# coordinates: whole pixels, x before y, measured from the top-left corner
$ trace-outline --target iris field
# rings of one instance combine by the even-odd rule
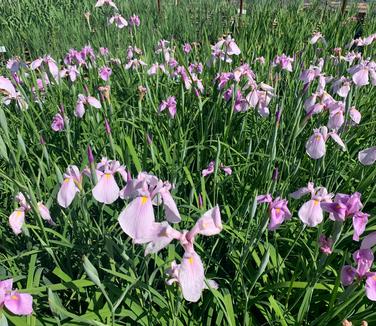
[[[361,21],[354,8],[343,14],[316,2],[304,10],[302,1],[244,1],[245,14],[239,17],[239,3],[225,0],[161,0],[158,11],[158,1],[126,0],[54,0],[0,0],[0,326],[11,325],[342,325],[376,325],[376,268],[373,251],[376,246],[376,23],[374,5]]]

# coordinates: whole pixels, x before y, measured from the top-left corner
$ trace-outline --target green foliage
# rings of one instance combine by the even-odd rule
[[[345,153],[330,143],[327,155],[321,161],[313,161],[305,153],[305,143],[314,128],[326,124],[328,115],[316,116],[304,125],[302,82],[298,80],[301,68],[316,62],[318,55],[326,57],[325,71],[327,75],[339,76],[346,73],[345,65],[332,65],[330,56],[334,47],[345,47],[353,38],[359,27],[350,14],[343,16],[318,5],[305,12],[300,2],[272,5],[266,1],[246,2],[247,16],[237,17],[237,5],[230,1],[209,0],[161,0],[163,10],[158,14],[155,1],[116,1],[123,16],[127,18],[134,13],[141,16],[141,27],[131,32],[127,29],[119,30],[106,24],[112,10],[107,7],[94,9],[95,1],[31,0],[0,0],[0,44],[7,48],[7,57],[17,55],[29,61],[47,53],[61,60],[69,48],[91,44],[96,50],[101,46],[109,47],[112,58],[119,57],[124,63],[127,46],[136,45],[144,51],[143,60],[150,64],[162,59],[153,51],[159,39],[172,40],[177,59],[187,66],[192,62],[207,62],[211,47],[222,34],[232,33],[243,54],[230,65],[222,63],[211,68],[205,67],[202,78],[206,93],[200,96],[184,90],[181,83],[161,75],[150,77],[144,72],[126,71],[123,66],[112,65],[111,101],[104,101],[102,110],[88,108],[82,121],[73,115],[78,93],[84,93],[84,84],[98,98],[98,86],[106,84],[98,79],[98,69],[105,62],[99,57],[96,65],[72,84],[65,81],[49,88],[41,103],[30,100],[29,110],[20,111],[15,105],[0,105],[0,220],[0,279],[13,277],[18,288],[34,295],[34,314],[30,317],[16,317],[3,312],[11,325],[337,325],[346,317],[358,325],[363,318],[371,325],[376,322],[373,306],[364,294],[364,286],[358,282],[345,290],[339,283],[339,272],[344,263],[351,263],[351,253],[360,246],[351,240],[353,231],[350,220],[345,223],[332,255],[325,256],[320,253],[317,239],[320,233],[330,234],[336,225],[327,218],[319,228],[304,228],[296,214],[302,201],[290,200],[289,205],[294,217],[274,233],[267,230],[268,214],[265,206],[256,206],[255,196],[269,192],[286,198],[288,194],[312,181],[334,193],[361,192],[366,211],[371,214],[367,231],[375,230],[376,168],[360,166],[356,154],[362,149],[376,145],[375,88],[370,86],[354,90],[347,106],[356,106],[362,114],[362,123],[340,134],[349,149]],[[204,291],[202,299],[196,304],[184,302],[178,287],[165,285],[165,271],[173,260],[181,261],[182,249],[174,243],[157,255],[144,257],[142,246],[135,246],[119,227],[117,218],[126,203],[120,200],[111,205],[100,205],[91,195],[92,183],[86,179],[81,192],[68,209],[59,208],[56,199],[66,166],[75,164],[82,168],[88,164],[86,146],[90,144],[97,161],[104,156],[122,161],[134,176],[140,171],[148,171],[176,185],[173,194],[182,216],[179,229],[190,229],[204,211],[218,203],[221,209],[224,229],[218,236],[198,239],[197,250],[204,263],[206,275],[219,283],[219,288]],[[270,104],[270,117],[263,119],[253,110],[235,114],[212,82],[217,72],[230,70],[243,62],[249,62],[258,79],[276,87],[276,96]],[[8,217],[15,208],[13,198],[20,190],[32,198],[32,210],[27,216],[23,234],[15,237],[8,225]],[[295,57],[293,73],[276,73],[271,64],[275,55],[284,53]],[[63,102],[69,122],[64,131],[56,133],[51,130],[51,120]],[[165,112],[158,114],[158,104],[172,94],[177,97],[177,118],[169,119]],[[35,208],[38,201],[46,203],[57,226],[49,226],[43,221]],[[307,43],[313,31],[321,31],[329,43],[320,50]],[[362,26],[364,37],[376,31],[376,19],[370,12]],[[207,178],[201,177],[201,171],[214,159],[217,171]],[[193,52],[186,57],[180,48],[184,42],[199,42]],[[36,86],[36,74],[31,74],[22,87],[26,91]],[[222,163],[233,168],[234,174],[227,177],[217,169]],[[364,57],[374,57],[375,45],[364,48]],[[275,124],[276,108],[283,109],[280,125]],[[110,121],[112,136],[105,134],[104,118]],[[265,56],[266,65],[252,64],[258,56]],[[280,169],[278,182],[271,180],[276,165]],[[137,88],[142,84],[148,92],[142,99]],[[89,10],[91,14],[89,25],[83,14]],[[5,75],[6,68],[0,65],[0,75]],[[158,210],[157,219],[163,220],[162,210]],[[145,140],[148,133],[152,138],[151,145]],[[203,206],[199,208],[199,193],[203,199]],[[0,317],[0,325],[6,325],[4,317]]]

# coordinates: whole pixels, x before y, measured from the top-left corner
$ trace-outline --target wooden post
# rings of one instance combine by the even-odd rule
[[[243,11],[243,0],[240,0],[240,8],[239,15],[241,18]]]
[[[347,4],[347,0],[342,0],[341,13],[343,16],[345,12],[346,10]]]
[[[157,0],[157,3],[158,13],[160,13],[160,0]]]

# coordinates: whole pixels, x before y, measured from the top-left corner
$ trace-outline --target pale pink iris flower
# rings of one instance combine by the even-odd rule
[[[294,61],[295,60],[291,57],[286,56],[284,53],[283,54],[274,58],[273,63],[274,66],[279,66],[282,70],[286,70],[287,71],[292,72],[293,69],[292,64]]]
[[[53,118],[52,124],[51,125],[51,129],[56,132],[62,131],[64,128],[64,120],[63,116],[59,113],[57,113]]]
[[[75,82],[79,74],[79,72],[76,65],[67,65],[67,67],[63,68],[59,73],[60,77],[63,78],[67,76],[70,78],[71,82]]]
[[[84,116],[85,112],[85,105],[89,105],[95,108],[99,109],[101,108],[101,104],[99,100],[98,101],[95,97],[89,96],[84,96],[83,94],[79,94],[75,109],[74,114],[76,117],[81,118]]]
[[[9,217],[9,223],[12,230],[16,235],[22,233],[22,226],[24,226],[26,213],[31,210],[31,206],[28,204],[27,199],[24,194],[20,192],[16,195],[15,200],[19,203],[20,207],[17,208]],[[49,224],[53,225],[55,224],[52,219],[48,208],[41,202],[37,202],[37,206],[39,213],[43,219],[47,221]]]
[[[363,150],[358,153],[358,159],[362,164],[367,166],[370,165],[374,164],[376,161],[376,146],[375,146]]]
[[[124,28],[124,27],[128,26],[128,23],[125,18],[120,15],[121,14],[117,14],[113,16],[109,19],[109,24],[115,24],[116,27],[120,29]]]
[[[319,159],[323,157],[326,153],[326,142],[330,136],[345,152],[346,147],[339,135],[334,131],[328,133],[328,129],[325,126],[318,129],[314,129],[314,133],[308,140],[306,144],[306,153],[313,159]]]
[[[111,204],[117,200],[119,196],[120,190],[114,177],[115,173],[119,173],[123,178],[125,180],[127,180],[127,174],[124,166],[123,166],[117,161],[113,160],[109,160],[106,158],[102,158],[101,162],[97,164],[96,173],[98,182],[92,191],[93,197],[99,202],[106,204]]]
[[[211,161],[208,166],[207,168],[202,170],[202,176],[205,177],[213,173],[214,173],[215,169],[215,161]],[[226,175],[230,175],[232,174],[232,170],[231,167],[227,166],[224,166],[224,165],[222,162],[219,166],[220,169],[224,171]]]
[[[322,203],[331,203],[332,201],[333,194],[328,193],[327,189],[324,187],[314,187],[314,184],[310,182],[307,187],[304,187],[299,189],[293,193],[290,194],[291,198],[298,199],[307,194],[311,194],[311,199],[303,204],[299,210],[298,215],[302,222],[307,225],[311,227],[315,227],[323,221],[323,210],[321,206]]]
[[[257,196],[257,203],[268,203],[269,207],[269,212],[270,220],[268,225],[268,229],[272,231],[278,229],[283,222],[290,219],[292,215],[288,208],[288,201],[279,197],[275,198],[274,201],[270,194],[263,195]]]
[[[205,276],[203,264],[201,259],[194,249],[194,238],[199,234],[206,236],[210,236],[215,235],[221,232],[222,226],[220,213],[218,205],[208,211],[198,220],[193,228],[189,231],[185,230],[181,232],[174,230],[166,230],[162,225],[154,238],[148,245],[145,253],[157,252],[161,248],[165,247],[173,239],[179,240],[185,251],[181,264],[172,263],[172,268],[167,272],[170,279],[166,282],[170,285],[176,282],[180,285],[183,296],[187,301],[196,302],[200,299],[202,291],[207,288],[205,281]],[[217,288],[218,286],[214,281],[206,280],[211,288]]]
[[[112,69],[106,66],[105,66],[101,68],[100,67],[99,74],[100,78],[105,81],[108,81],[112,73]]]
[[[360,249],[353,253],[353,258],[356,263],[357,268],[347,265],[343,266],[341,273],[341,281],[342,285],[346,286],[350,285],[356,280],[366,279],[365,290],[367,298],[372,301],[376,301],[376,273],[370,271],[374,260],[374,256],[372,251],[368,248]]]
[[[110,6],[116,9],[116,10],[118,9],[116,5],[113,1],[109,0],[98,0],[95,6],[96,7],[100,7],[106,5]]]
[[[313,33],[313,34],[310,40],[311,45],[312,44],[315,44],[320,41],[322,41],[325,45],[326,43],[325,39],[322,34],[323,33],[317,32]]]
[[[232,56],[235,55],[237,56],[240,55],[241,51],[233,38],[229,35],[225,38],[223,38],[217,42],[214,46],[210,47],[212,48],[212,53],[211,58],[208,65],[212,65],[217,59],[219,59],[228,63],[232,63]]]
[[[153,205],[163,204],[167,222],[176,223],[180,222],[181,218],[175,202],[170,192],[171,187],[170,183],[161,181],[156,177],[141,171],[136,179],[132,179],[128,174],[127,180],[127,184],[120,192],[121,199],[133,199],[121,213],[118,218],[120,225],[124,232],[136,242],[141,242],[145,239],[149,239],[152,233],[155,220]]]
[[[150,76],[156,75],[158,72],[159,71],[160,71],[165,74],[167,74],[167,71],[164,65],[165,64],[161,64],[155,63],[154,64],[153,63],[149,69],[148,68],[147,74]]]
[[[0,94],[1,94],[5,95],[2,100],[5,105],[9,105],[13,99],[17,104],[21,109],[26,109],[28,108],[28,104],[23,97],[20,92],[18,92],[12,83],[8,78],[1,76],[0,77]]]
[[[359,64],[348,69],[348,72],[352,75],[352,79],[355,85],[361,87],[359,86],[364,86],[369,84],[369,80],[371,79],[372,86],[376,86],[376,63],[372,61],[369,61],[365,60],[360,63]]]
[[[71,204],[77,193],[82,190],[82,183],[84,172],[80,172],[77,166],[73,165],[69,165],[66,172],[64,175],[64,179],[59,190],[57,198],[58,202],[61,207],[66,208]]]
[[[49,70],[49,71],[55,80],[58,81],[59,79],[59,69],[56,62],[51,56],[47,55],[45,57],[39,58],[35,60],[30,64],[30,68],[33,70],[35,70],[41,67],[43,63],[46,64]]]
[[[176,99],[174,96],[170,96],[165,100],[163,100],[159,106],[159,112],[161,112],[167,109],[171,118],[173,119],[175,117],[176,113],[176,106],[177,104]]]
[[[32,305],[33,303],[33,299],[31,295],[27,293],[20,293],[17,291],[12,289],[13,285],[13,279],[8,279],[6,280],[0,281],[0,307],[1,309],[4,305],[7,310],[16,315],[31,315],[33,311]]]

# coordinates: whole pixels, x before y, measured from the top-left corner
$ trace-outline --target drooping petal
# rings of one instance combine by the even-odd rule
[[[315,199],[312,199],[307,202],[303,204],[301,208],[299,210],[298,215],[302,222],[308,225],[309,226],[314,227],[321,223],[323,219],[323,212],[319,201]]]
[[[148,244],[145,250],[145,255],[152,253],[156,253],[165,247],[174,239],[178,239],[182,236],[180,232],[174,229],[166,222],[160,223],[154,223],[154,226],[153,226],[155,234],[152,239]],[[135,243],[144,242],[144,238],[140,240],[136,240]]]
[[[376,160],[376,146],[374,147],[368,148],[363,150],[358,153],[358,158],[360,162],[364,165],[372,165]]]
[[[79,101],[77,101],[76,107],[74,113],[74,114],[76,117],[81,118],[83,117],[85,113],[85,109],[84,104],[80,99]]]
[[[188,241],[192,241],[196,234],[200,234],[202,235],[209,236],[217,234],[221,232],[222,228],[221,216],[220,211],[218,205],[204,213],[196,223],[192,229],[187,233],[186,237]]]
[[[368,234],[363,240],[361,244],[361,249],[367,249],[371,248],[376,245],[376,232],[371,232],[373,233]]]
[[[131,201],[124,210],[120,213],[118,220],[120,225],[124,232],[134,240],[139,239],[150,239],[153,225],[155,221],[154,213],[151,198],[146,196],[141,196],[143,197],[138,197]]]
[[[329,136],[340,146],[343,151],[347,150],[346,149],[346,146],[338,134],[334,132],[330,132],[332,133],[329,133]]]
[[[38,202],[38,209],[40,214],[42,218],[50,223],[50,224],[54,224],[54,223],[51,217],[49,210],[42,202]]]
[[[16,315],[28,315],[32,314],[33,310],[32,306],[33,300],[32,296],[29,294],[25,293],[11,292],[5,296],[4,304],[7,309],[11,312]]]
[[[164,210],[165,210],[166,220],[171,223],[179,223],[181,220],[180,214],[177,207],[175,202],[172,196],[168,190],[162,189],[160,192],[162,198]]]
[[[366,283],[365,286],[366,295],[369,300],[376,301],[376,276],[374,273],[374,275],[367,277]]]
[[[374,256],[372,250],[370,249],[360,249],[353,253],[353,258],[354,260],[357,264],[357,269],[356,269],[358,276],[362,278],[363,277],[369,272],[374,260]]]
[[[350,110],[350,117],[351,119],[354,123],[359,124],[361,120],[361,113],[356,109],[354,108],[356,107],[352,107]]]
[[[309,139],[306,144],[306,151],[309,156],[314,159],[318,159],[324,156],[326,152],[325,140],[321,133],[314,133]]]
[[[13,98],[16,97],[17,93],[15,88],[9,79],[6,78],[2,76],[0,76],[0,92],[1,90],[5,91],[6,94]]]
[[[76,194],[79,190],[74,183],[73,179],[72,177],[69,177],[65,178],[59,190],[57,199],[60,206],[64,207],[62,208],[67,208],[72,202]]]
[[[179,275],[178,279],[182,289],[183,296],[187,301],[196,302],[200,299],[201,293],[204,287],[204,278],[205,280],[204,272],[204,268],[200,257],[197,253],[193,251],[194,252],[187,252],[184,254],[182,262],[180,266]]]
[[[352,75],[352,78],[356,86],[364,86],[369,84],[369,78],[368,69],[362,68]]]
[[[116,201],[119,196],[119,194],[120,190],[112,173],[104,173],[100,178],[100,179],[95,187],[93,188],[92,193],[94,198],[99,202],[107,204],[110,204]]]
[[[102,108],[101,107],[101,104],[99,100],[98,101],[95,97],[89,96],[88,95],[87,100],[88,104],[98,109]]]
[[[362,235],[365,230],[368,220],[369,214],[364,213],[360,212],[356,212],[353,217],[353,225],[354,231],[353,240],[355,241],[359,241],[359,236]]]
[[[299,199],[303,196],[310,193],[313,194],[314,190],[314,184],[310,182],[308,185],[308,187],[303,187],[294,192],[290,194],[291,197],[295,199]]]
[[[271,195],[269,194],[265,194],[267,195],[260,195],[256,197],[257,204],[258,203],[269,203],[273,201],[271,200],[273,200]]]
[[[11,227],[13,232],[17,235],[21,233],[22,233],[22,227],[25,221],[25,211],[22,209],[16,209],[9,217],[9,223]]]
[[[342,285],[347,286],[353,283],[354,279],[356,275],[356,271],[353,267],[349,265],[346,265],[342,267],[341,271],[341,275],[340,277]]]

